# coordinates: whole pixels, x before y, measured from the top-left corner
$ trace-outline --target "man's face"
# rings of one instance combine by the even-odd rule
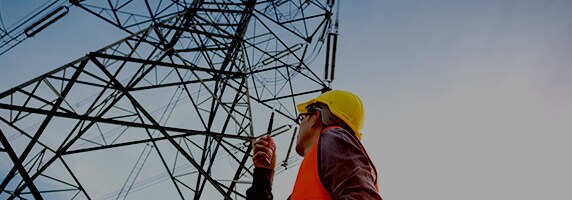
[[[301,114],[302,119],[301,119],[299,127],[299,131],[297,136],[296,151],[300,156],[304,157],[307,152],[306,151],[310,148],[314,141],[313,140],[315,132],[314,128],[312,126],[315,121],[316,121],[317,117],[317,112],[315,111],[309,111],[309,112]]]

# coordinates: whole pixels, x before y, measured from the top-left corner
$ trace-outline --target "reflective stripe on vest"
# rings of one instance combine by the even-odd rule
[[[300,167],[294,187],[293,191],[290,197],[290,200],[328,200],[332,199],[330,194],[322,184],[320,180],[318,169],[318,146],[320,138],[322,133],[331,128],[342,128],[338,126],[331,126],[324,129],[314,143],[312,147],[303,160]],[[371,173],[374,178],[375,182],[375,188],[378,190],[376,173],[372,167]],[[363,147],[361,147],[363,152],[365,153]]]

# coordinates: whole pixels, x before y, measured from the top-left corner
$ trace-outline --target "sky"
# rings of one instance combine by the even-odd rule
[[[380,191],[385,199],[571,199],[572,162],[569,155],[572,150],[572,66],[572,0],[454,0],[418,1],[390,0],[340,1],[340,32],[334,88],[349,90],[360,96],[366,109],[363,143],[378,170]],[[73,9],[61,24],[56,24],[0,57],[0,91],[4,91],[117,40],[124,34],[112,29],[103,22]],[[275,178],[274,191],[276,199],[285,199],[292,190],[296,168],[292,168]],[[10,12],[8,0],[0,0],[0,9],[4,18]]]

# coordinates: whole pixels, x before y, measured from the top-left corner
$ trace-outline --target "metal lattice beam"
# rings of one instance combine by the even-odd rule
[[[126,199],[167,192],[174,198],[202,198],[245,199],[244,194],[252,175],[251,142],[265,132],[266,117],[272,112],[277,113],[276,122],[280,124],[272,132],[277,141],[290,144],[293,136],[280,137],[279,134],[289,131],[297,114],[295,103],[302,96],[322,92],[328,89],[328,83],[320,78],[309,64],[318,57],[323,42],[331,28],[332,1],[257,1],[253,0],[139,1],[111,1],[77,0],[70,3],[130,33],[128,37],[0,94],[1,163],[12,163],[1,171],[0,198],[93,199]]]

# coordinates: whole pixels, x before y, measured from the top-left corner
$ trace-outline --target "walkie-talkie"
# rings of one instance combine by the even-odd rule
[[[275,112],[275,111],[273,108],[273,111],[272,111],[268,127],[267,132],[267,136],[270,136],[272,131],[273,122],[274,118],[273,120]]]
[[[274,117],[275,111],[275,109],[272,110],[274,111],[272,111],[268,127],[266,137],[266,142],[267,140],[268,144],[270,144],[270,140],[272,129]],[[269,159],[269,162],[264,164],[266,165],[265,166],[269,167],[271,164]],[[270,156],[274,156],[272,155],[267,155]],[[271,159],[273,158],[269,158]]]

